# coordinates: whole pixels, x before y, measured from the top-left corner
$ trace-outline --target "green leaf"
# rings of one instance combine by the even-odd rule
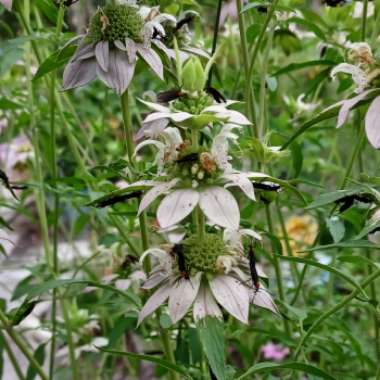
[[[5,97],[1,97],[3,98],[0,98],[0,109],[5,110],[12,110],[21,109],[22,107],[23,106],[18,103]]]
[[[379,228],[380,226],[380,217],[379,219],[371,221],[369,221],[360,233],[354,238],[355,240],[364,238],[373,231]]]
[[[142,185],[138,186],[130,186],[126,188],[113,191],[112,192],[98,198],[94,200],[87,204],[87,206],[96,207],[104,207],[103,205],[111,204],[116,200],[123,198],[125,196],[130,193],[138,193],[136,192],[147,190],[151,188],[151,186],[143,185],[145,186]]]
[[[326,220],[326,224],[329,231],[335,243],[337,243],[342,240],[345,234],[345,228],[344,224],[342,220],[340,220],[338,216],[332,216]]]
[[[54,24],[56,24],[58,15],[58,10],[53,1],[47,0],[35,0],[36,5],[37,5],[44,15]]]
[[[47,281],[41,284],[36,285],[32,285],[28,284],[26,286],[18,288],[17,298],[23,295],[27,295],[28,297],[33,298],[45,293],[54,289],[72,285],[79,285],[90,286],[95,287],[113,292],[119,294],[138,307],[142,306],[139,301],[136,297],[131,294],[111,286],[94,281],[88,280],[64,279],[59,279],[57,280],[53,280]],[[12,296],[15,297],[15,294]]]
[[[380,265],[371,260],[364,256],[346,255],[342,255],[337,258],[339,261],[362,265],[367,265],[372,266],[375,268],[379,268],[380,266]]]
[[[192,379],[188,373],[187,369],[181,366],[172,363],[166,360],[153,356],[149,355],[132,353],[128,352],[110,350],[98,347],[100,351],[119,356],[127,356],[127,357],[143,361],[148,361],[156,364],[161,367],[178,373],[182,375],[187,379]]]
[[[289,73],[290,72],[303,69],[308,67],[321,66],[334,66],[338,64],[338,62],[329,60],[310,60],[312,61],[308,61],[296,63],[292,63],[284,67],[272,74],[272,76],[278,76]]]
[[[289,148],[291,152],[292,157],[293,169],[294,173],[292,173],[292,177],[295,178],[299,176],[301,172],[303,164],[303,156],[301,146],[296,142],[292,143]]]
[[[64,48],[55,52],[48,57],[42,62],[33,78],[34,81],[40,79],[45,75],[61,67],[67,63],[74,53],[77,46],[69,45]]]
[[[326,265],[310,259],[298,257],[285,256],[277,255],[279,259],[292,262],[301,263],[319,268],[334,274],[340,277],[348,282],[364,295],[366,294],[364,290],[359,283],[357,283],[353,277],[349,274],[344,272],[329,265]]]
[[[303,26],[311,31],[318,37],[323,40],[327,39],[326,38],[324,31],[320,28],[319,28],[315,22],[310,21],[303,18],[296,17],[292,17],[287,20],[288,23],[295,23],[299,25]]]
[[[333,249],[344,249],[348,248],[357,249],[367,249],[365,248],[380,250],[380,245],[369,242],[371,241],[365,240],[349,240],[351,241],[347,241],[338,243],[324,245],[316,246],[299,251],[300,253],[307,252],[321,251]]]
[[[317,376],[323,379],[332,380],[337,380],[336,378],[330,375],[317,367],[307,364],[298,362],[280,363],[266,362],[262,362],[251,367],[251,368],[236,380],[242,380],[251,375],[250,379],[252,379],[252,375],[256,373],[266,372],[270,372],[274,370],[288,369],[300,371],[312,375]]]
[[[216,318],[211,317],[207,317],[199,322],[198,326],[200,338],[201,342],[210,366],[214,374],[218,380],[226,380],[225,350],[224,335],[224,329],[223,322]]]
[[[353,189],[349,190],[340,190],[333,192],[323,194],[316,199],[310,204],[305,208],[308,210],[320,207],[331,204],[347,196],[353,195],[354,194],[358,192],[358,190],[356,189]]]
[[[34,353],[34,357],[38,363],[39,364],[42,366],[44,362],[45,356],[45,343],[44,343],[39,346],[38,347]],[[32,380],[36,378],[37,374],[37,372],[35,368],[31,363],[28,368],[26,376],[26,380]]]

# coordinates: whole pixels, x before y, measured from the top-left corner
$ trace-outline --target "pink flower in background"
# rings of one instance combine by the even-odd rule
[[[3,4],[5,7],[6,8],[9,10],[11,10],[12,6],[12,0],[0,0],[0,4]]]
[[[280,344],[277,344],[270,342],[266,344],[261,348],[261,352],[264,358],[276,361],[280,361],[284,360],[287,355],[288,355],[290,351],[288,347],[285,347]]]

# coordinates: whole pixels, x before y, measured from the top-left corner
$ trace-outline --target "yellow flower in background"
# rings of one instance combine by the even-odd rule
[[[286,220],[285,226],[287,234],[289,238],[289,244],[291,249],[292,255],[297,256],[303,255],[299,252],[307,248],[313,244],[317,236],[318,230],[318,224],[314,218],[308,215],[304,215],[300,216],[295,215],[290,217]],[[282,242],[284,251],[287,252],[284,239]]]

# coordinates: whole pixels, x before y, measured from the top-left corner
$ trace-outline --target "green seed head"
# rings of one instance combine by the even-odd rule
[[[218,257],[224,255],[230,255],[230,254],[225,245],[222,238],[218,235],[206,233],[202,240],[198,235],[192,235],[183,241],[185,259],[187,268],[193,273],[200,271],[207,273],[215,273],[219,271],[217,264]]]
[[[90,22],[88,35],[93,42],[106,41],[114,42],[114,41],[119,40],[123,41],[127,38],[129,38],[136,42],[142,42],[142,29],[144,25],[144,22],[137,9],[133,7],[124,5],[106,5],[105,7],[98,10],[92,18]]]

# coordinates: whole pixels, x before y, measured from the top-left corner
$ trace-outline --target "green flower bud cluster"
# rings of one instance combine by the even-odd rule
[[[193,92],[201,91],[205,88],[207,78],[201,62],[198,57],[191,57],[185,64],[182,70],[182,89],[186,91]]]
[[[183,241],[185,261],[187,267],[192,275],[200,271],[207,273],[218,273],[217,262],[218,257],[224,255],[230,255],[223,240],[219,235],[206,233],[202,240],[198,235],[192,235]]]
[[[142,42],[142,31],[144,24],[144,22],[137,9],[133,7],[124,5],[107,5],[103,8],[99,9],[90,21],[88,37],[94,42],[105,41],[115,42],[114,41],[119,40],[123,41],[127,38],[129,38],[136,42]]]
[[[194,115],[200,115],[205,108],[213,104],[213,100],[211,96],[202,91],[197,97],[191,97],[185,96],[180,98],[173,102],[172,107],[173,111],[181,111],[190,113]]]

